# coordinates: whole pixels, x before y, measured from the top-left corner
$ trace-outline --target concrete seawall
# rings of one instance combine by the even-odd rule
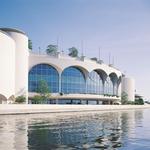
[[[124,110],[140,109],[144,109],[149,108],[150,110],[150,105],[44,105],[38,104],[36,105],[32,104],[34,105],[27,104],[29,105],[23,104],[11,104],[5,105],[7,104],[1,104],[0,107],[0,115],[15,114],[24,114],[41,113],[53,113],[70,112],[77,112],[94,111],[107,111]]]

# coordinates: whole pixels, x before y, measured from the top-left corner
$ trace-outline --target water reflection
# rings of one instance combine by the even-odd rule
[[[133,145],[134,147],[138,146],[137,142],[142,141],[141,132],[140,134],[139,129],[143,131],[149,131],[148,125],[146,128],[143,124],[146,114],[150,112],[150,110],[141,111],[136,111],[132,110],[134,111],[114,112],[77,113],[47,114],[42,114],[26,115],[0,116],[0,149],[5,150],[48,150],[59,149],[63,150],[70,149],[111,149],[127,149],[130,145],[130,150]],[[150,146],[149,141],[150,143],[150,135],[145,138],[147,146]],[[146,145],[144,145],[146,150]]]

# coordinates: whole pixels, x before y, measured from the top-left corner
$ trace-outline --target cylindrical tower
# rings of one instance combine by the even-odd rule
[[[7,102],[6,100],[11,96],[15,94],[15,43],[13,39],[6,33],[0,30],[0,70],[1,68],[0,75],[0,95],[4,95],[0,97],[0,103],[5,103]],[[4,98],[2,97],[6,97],[4,102]]]
[[[28,49],[28,38],[24,32],[15,29],[5,28],[0,29],[8,33],[10,36],[15,42],[15,95],[17,96],[22,95],[26,96],[27,99],[28,97],[28,54],[29,56]]]
[[[125,92],[127,94],[129,102],[130,101],[134,101],[135,99],[135,82],[133,78],[125,77],[123,77],[122,80],[122,85],[121,83],[122,87],[121,90],[122,88],[122,93]]]

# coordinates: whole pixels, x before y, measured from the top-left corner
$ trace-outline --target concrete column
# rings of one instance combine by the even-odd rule
[[[61,93],[61,73],[59,73],[59,93]]]
[[[119,88],[119,85],[117,83],[117,89],[116,94],[118,97],[119,94],[119,90],[118,92]]]
[[[105,91],[105,81],[102,86],[104,87],[102,87],[103,89],[103,95]]]
[[[115,95],[115,83],[113,83],[113,95]]]
[[[87,95],[87,86],[88,74],[86,74],[85,79],[86,86],[85,88],[85,92]]]

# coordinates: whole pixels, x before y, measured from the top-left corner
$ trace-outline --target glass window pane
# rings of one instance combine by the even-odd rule
[[[85,93],[86,85],[85,77],[81,70],[75,67],[70,67],[66,69],[65,69],[62,74],[61,79],[62,92],[65,93]]]
[[[37,90],[39,81],[44,80],[48,85],[50,92],[55,93],[57,93],[59,88],[59,75],[56,69],[53,67],[47,64],[40,64],[35,66],[30,70],[29,75],[29,91],[32,92],[36,92]]]

